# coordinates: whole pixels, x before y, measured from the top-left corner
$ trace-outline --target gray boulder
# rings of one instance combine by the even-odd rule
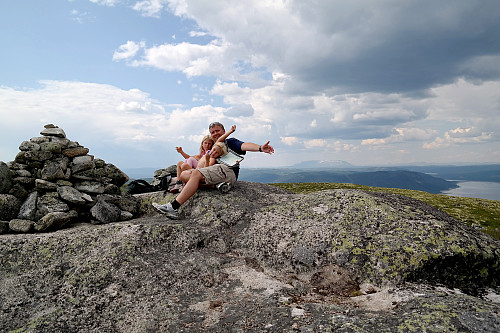
[[[63,227],[69,223],[75,218],[77,217],[77,214],[74,210],[69,212],[52,212],[47,214],[40,219],[34,226],[35,230],[38,231],[57,230]]]
[[[35,186],[38,190],[47,191],[56,191],[57,189],[57,183],[56,183],[41,179],[36,179],[35,182]]]
[[[18,214],[18,219],[30,220],[34,220],[36,215],[37,205],[38,192],[32,192],[24,202],[21,207]]]
[[[4,234],[4,233],[8,232],[9,228],[9,222],[7,221],[0,221],[0,234]]]
[[[14,219],[9,222],[9,228],[14,232],[23,233],[27,233],[33,231],[33,228],[35,223],[33,221],[24,219]]]
[[[83,194],[81,192],[74,188],[69,186],[61,186],[57,188],[57,192],[62,200],[75,204],[84,204],[88,201],[83,198]]]
[[[5,194],[9,192],[13,185],[12,179],[12,175],[9,168],[4,162],[0,162],[0,194]]]
[[[37,216],[34,218],[38,219],[49,213],[56,212],[68,212],[69,208],[68,204],[60,200],[59,196],[57,192],[48,192],[38,198],[37,203]]]
[[[67,157],[72,158],[85,155],[89,152],[89,149],[84,147],[72,147],[74,148],[70,148],[64,149],[62,150],[62,154]]]
[[[126,183],[129,179],[127,175],[114,165],[109,163],[104,166],[104,172],[103,176],[111,179],[113,184],[119,187],[120,187]]]
[[[41,162],[47,161],[53,157],[53,153],[49,151],[26,151],[24,154],[25,158],[28,160],[36,161]]]
[[[46,136],[51,136],[63,138],[66,138],[66,135],[63,129],[55,127],[51,128],[46,128],[40,132],[41,135]]]
[[[105,185],[99,182],[93,181],[85,181],[74,184],[74,188],[82,192],[93,194],[100,194],[104,193],[105,189]]]
[[[47,161],[41,171],[41,175],[43,180],[52,181],[56,181],[59,179],[64,179],[65,177],[65,173],[67,165],[66,164],[64,160],[61,160],[57,161]]]
[[[16,218],[18,214],[20,208],[22,204],[22,201],[16,197],[12,195],[8,194],[0,194],[0,219],[3,220],[10,220]]]
[[[115,222],[119,221],[121,216],[121,210],[117,206],[102,199],[98,199],[96,204],[90,210],[93,217],[98,221],[102,223],[106,223]]]
[[[24,151],[39,151],[40,149],[40,145],[37,143],[32,142],[28,141],[24,141],[20,144],[19,149],[19,150]]]
[[[56,142],[45,142],[40,144],[40,149],[43,151],[49,151],[53,153],[61,153],[62,149],[61,144],[60,144]]]

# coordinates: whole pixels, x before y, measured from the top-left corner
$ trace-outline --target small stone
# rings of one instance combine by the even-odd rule
[[[32,192],[24,202],[21,207],[18,214],[17,218],[19,219],[28,220],[34,220],[37,206],[36,207],[37,202],[38,194],[35,190],[35,192]]]
[[[76,189],[72,187],[66,186],[62,186],[57,189],[57,193],[58,192],[60,197],[64,200],[75,204],[82,204],[86,203],[86,200],[82,197],[82,193]]]
[[[94,161],[96,168],[103,168],[106,164],[104,160],[100,159],[95,159]]]
[[[68,212],[51,212],[42,217],[34,226],[35,230],[40,231],[44,231],[52,229],[57,230],[69,223],[75,215]]]
[[[119,187],[120,187],[126,183],[129,179],[129,177],[118,168],[112,164],[106,164],[104,168],[104,170],[105,174],[103,176],[107,177],[112,179],[112,183]]]
[[[62,149],[61,145],[59,143],[53,142],[46,142],[40,144],[40,149],[43,151],[49,151],[55,153],[61,153]]]
[[[50,137],[50,142],[59,144],[60,145],[62,149],[69,148],[71,142],[70,140],[66,138],[54,137]]]
[[[98,182],[86,181],[80,183],[76,183],[74,187],[78,190],[84,192],[94,194],[100,194],[104,193],[105,188],[103,184]]]
[[[91,209],[91,213],[94,218],[102,223],[107,223],[116,222],[120,220],[121,215],[121,211],[116,205],[112,204],[100,199]]]
[[[61,179],[60,179],[56,181],[56,184],[62,186],[73,186],[73,183],[69,181]]]
[[[53,191],[57,189],[57,184],[52,182],[41,179],[36,179],[35,182],[35,187],[38,189],[48,191]]]
[[[89,170],[94,168],[94,164],[92,160],[85,162],[77,164],[74,164],[71,168],[71,173],[74,174],[78,173],[82,171]]]
[[[38,214],[38,218],[52,212],[68,212],[69,208],[67,204],[59,200],[59,196],[57,192],[48,192],[48,193],[38,198],[37,203]]]
[[[89,149],[84,147],[76,147],[74,148],[69,148],[62,150],[62,154],[68,157],[73,158],[79,156],[86,155],[89,151]]]
[[[29,187],[33,187],[35,183],[35,178],[29,177],[16,177],[14,178],[13,179],[14,183],[16,183]]]
[[[25,233],[31,232],[35,223],[34,222],[30,220],[20,219],[14,219],[9,222],[9,227],[12,231],[16,232]]]
[[[120,221],[127,221],[133,218],[133,214],[127,211],[121,211],[120,217]]]
[[[24,177],[30,177],[33,175],[30,172],[24,169],[19,169],[21,170],[16,170],[16,172],[17,176]]]
[[[9,192],[13,185],[12,175],[10,171],[8,166],[4,162],[0,162],[0,193],[4,194]]]
[[[50,138],[46,137],[34,137],[29,140],[34,143],[39,144],[46,142],[49,142],[50,140]]]
[[[26,158],[25,153],[26,152],[22,151],[18,153],[17,152],[16,158],[15,156],[14,161],[15,163],[24,164],[26,163]]]
[[[40,132],[41,135],[48,136],[53,136],[62,138],[66,138],[66,135],[64,131],[60,128],[54,128],[50,127],[52,128],[46,128]]]
[[[43,168],[41,172],[42,178],[43,180],[54,181],[58,179],[64,179],[65,175],[65,170],[64,165],[58,162],[50,161],[48,161]]]
[[[24,141],[20,144],[19,149],[19,150],[24,151],[39,151],[41,147],[40,146],[39,144],[28,141]]]
[[[8,232],[9,230],[9,222],[7,221],[0,221],[0,234],[3,234]]]
[[[24,156],[25,156],[26,159],[34,161],[39,161],[41,162],[46,161],[51,159],[53,155],[52,152],[48,151],[26,151]]]
[[[72,161],[74,165],[78,164],[91,162],[94,160],[94,156],[90,155],[86,155],[82,156],[78,156],[74,157]]]

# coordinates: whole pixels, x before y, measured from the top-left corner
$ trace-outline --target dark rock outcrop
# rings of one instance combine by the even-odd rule
[[[499,281],[500,275],[500,247],[498,241],[454,220],[444,213],[419,201],[400,196],[348,190],[331,190],[297,196],[275,187],[254,183],[239,182],[226,196],[210,189],[201,190],[182,207],[180,221],[172,221],[152,210],[151,201],[167,202],[173,198],[160,192],[138,195],[140,218],[125,222],[98,225],[84,224],[50,233],[0,235],[0,331],[29,330],[35,332],[97,331],[116,332],[226,332],[329,332],[457,331],[462,332],[497,332],[500,327]]]

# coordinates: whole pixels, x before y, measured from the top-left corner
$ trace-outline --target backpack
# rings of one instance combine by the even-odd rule
[[[157,189],[146,181],[141,179],[139,179],[131,182],[127,185],[126,189],[126,193],[131,194],[137,194],[150,192],[157,191]]]
[[[142,179],[138,179],[131,182],[127,185],[126,189],[126,193],[131,194],[138,194],[159,191],[168,191],[170,187],[172,179],[172,174],[168,174],[158,178],[159,182],[157,185],[153,185]]]
[[[158,178],[160,182],[155,187],[157,191],[164,190],[164,191],[168,191],[170,187],[172,179],[172,174],[167,174],[167,175],[160,177],[158,177]]]

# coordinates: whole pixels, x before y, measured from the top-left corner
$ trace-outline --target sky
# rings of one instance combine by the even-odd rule
[[[0,2],[0,161],[13,161],[22,142],[38,136],[46,124],[53,124],[63,129],[69,139],[89,148],[89,154],[122,168],[164,168],[183,159],[174,147],[181,146],[190,155],[196,154],[210,122],[220,121],[228,128],[236,124],[235,138],[264,145],[269,140],[276,154],[247,153],[242,167],[284,167],[311,160],[345,161],[358,166],[415,164],[500,163],[500,0],[374,0],[370,1],[306,0],[196,0],[18,0]]]

